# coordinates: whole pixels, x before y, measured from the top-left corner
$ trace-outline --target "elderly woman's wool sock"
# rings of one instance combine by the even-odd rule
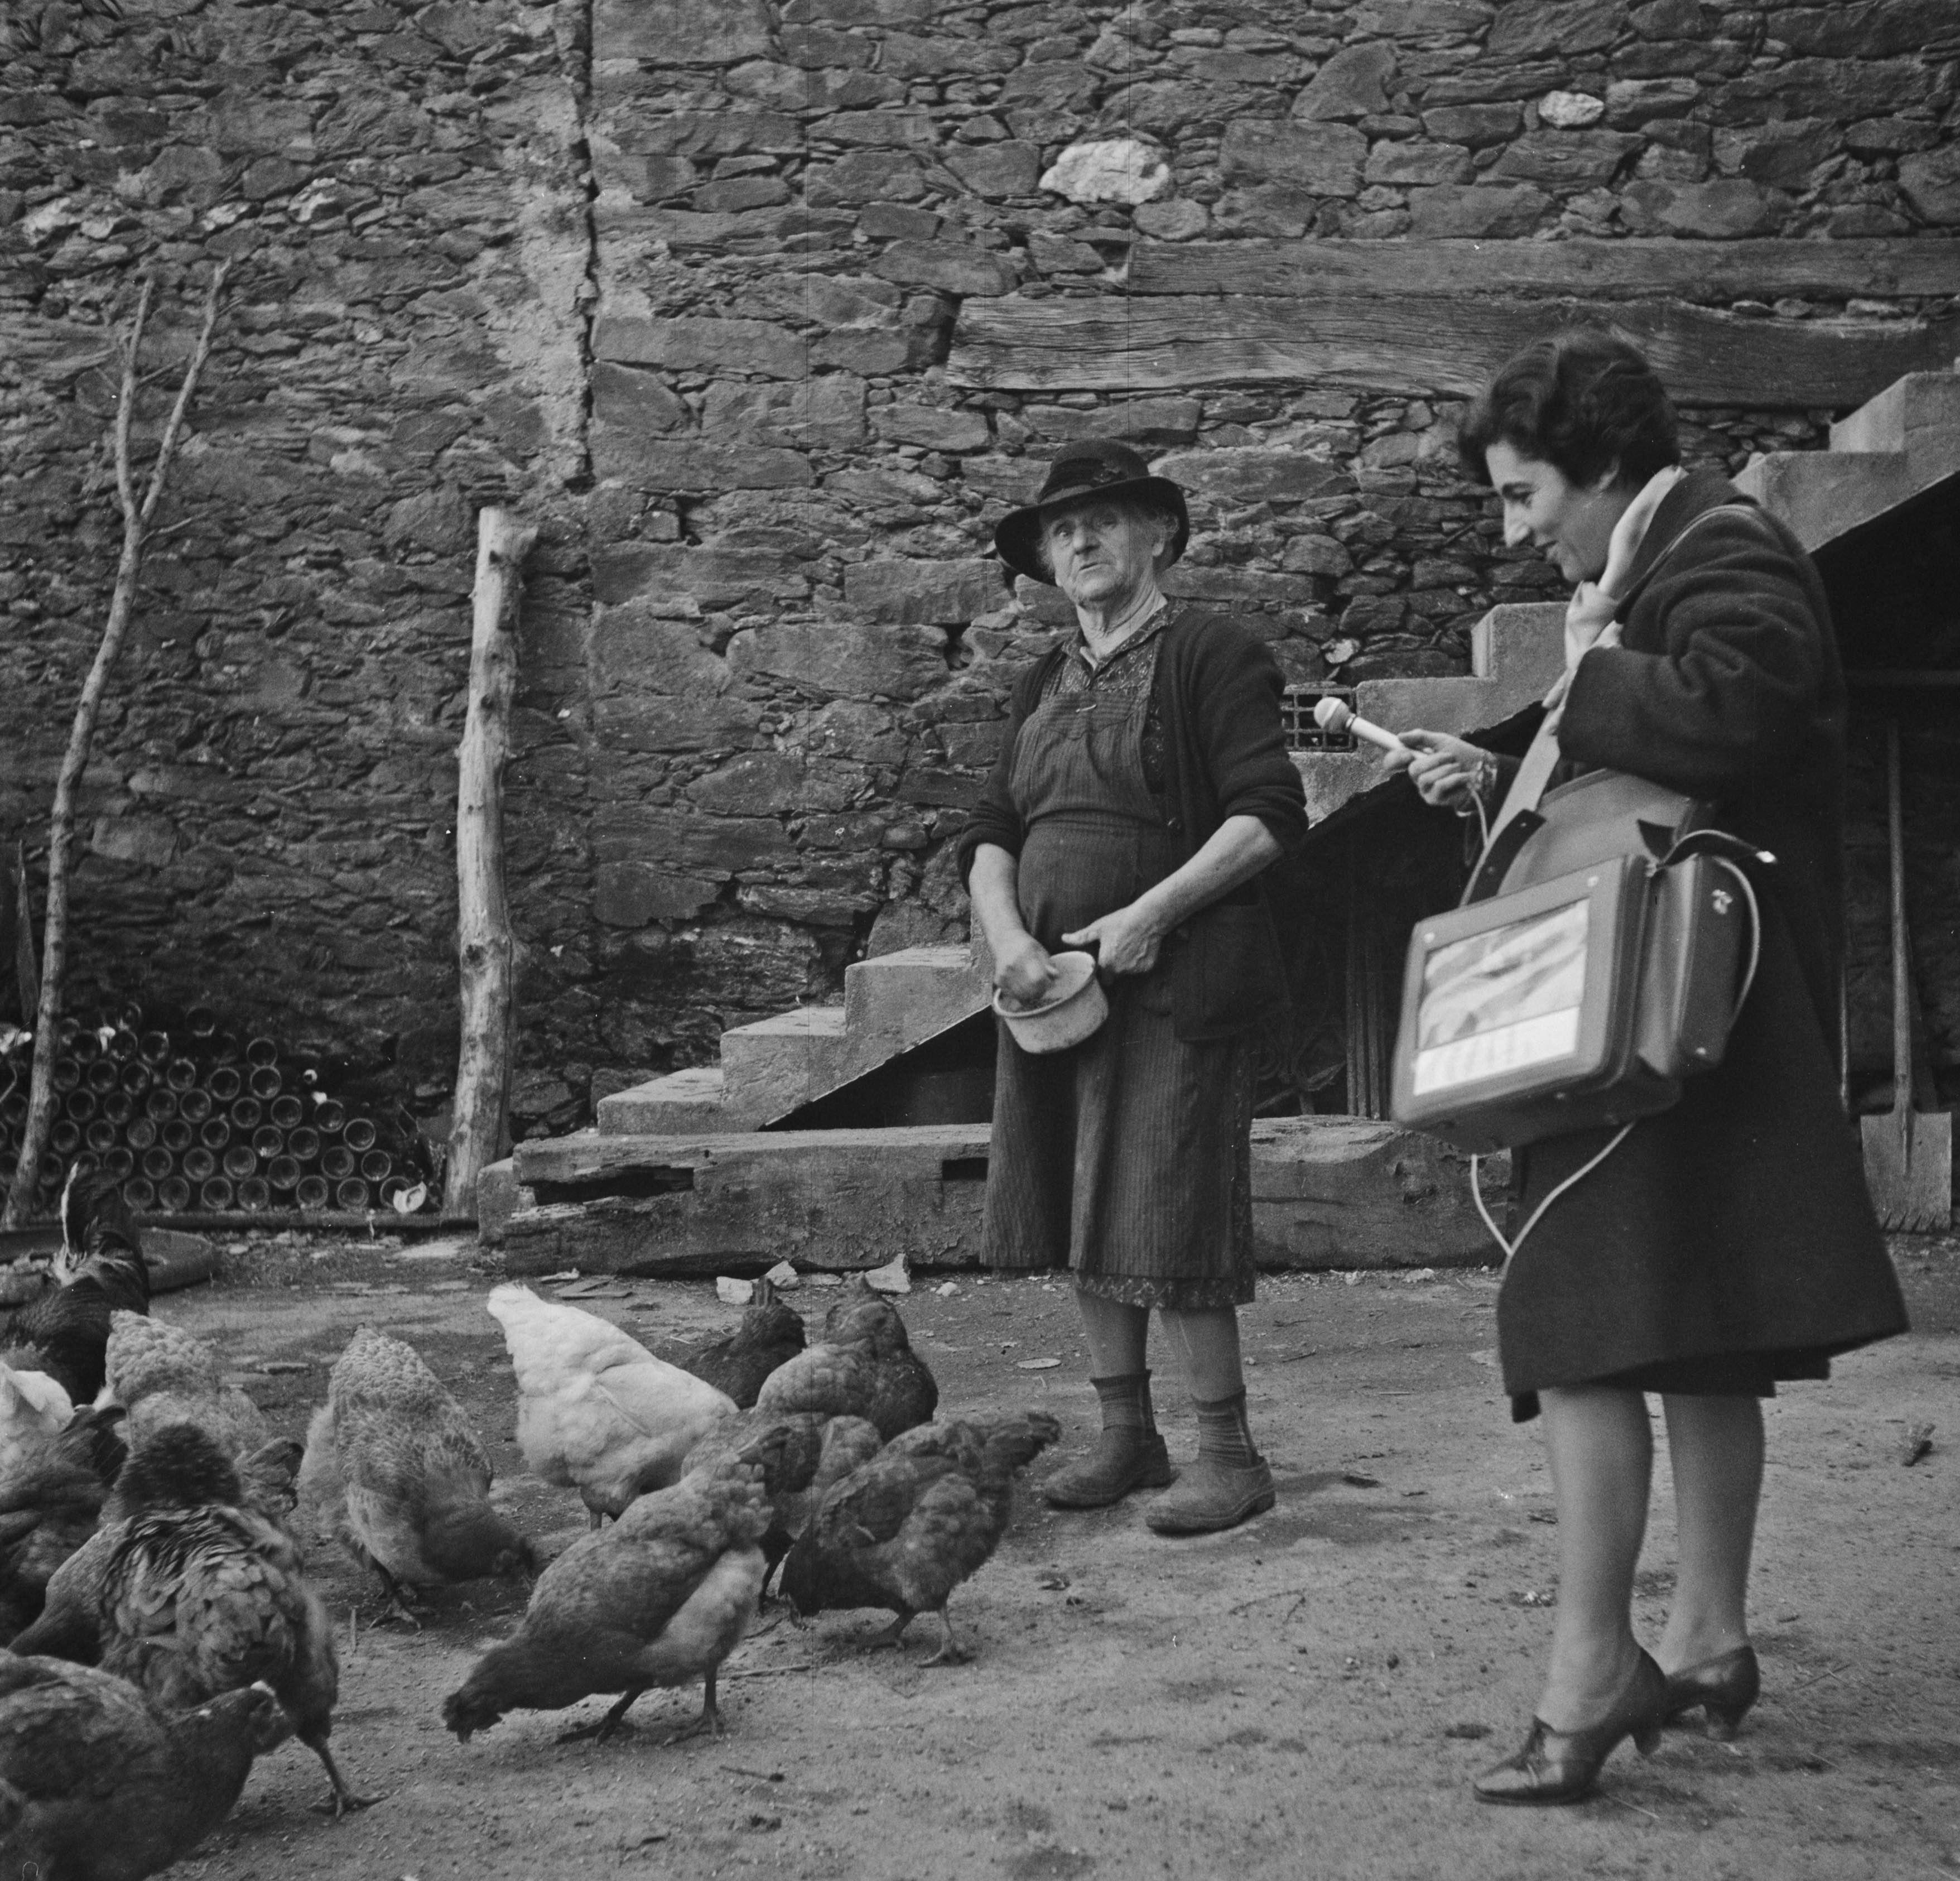
[[[1103,1432],[1116,1434],[1118,1446],[1128,1450],[1157,1432],[1149,1386],[1151,1373],[1147,1370],[1133,1374],[1090,1379],[1099,1400]]]
[[[1252,1437],[1246,1416],[1246,1394],[1242,1389],[1229,1397],[1211,1401],[1193,1399],[1199,1427],[1199,1456],[1212,1457],[1222,1464],[1236,1468],[1252,1468],[1262,1461]]]

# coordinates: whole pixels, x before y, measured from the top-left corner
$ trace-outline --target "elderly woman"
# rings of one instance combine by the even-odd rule
[[[1599,1166],[1554,1199],[1515,1252],[1498,1300],[1501,1364],[1519,1421],[1542,1411],[1559,1521],[1561,1577],[1548,1676],[1523,1749],[1476,1780],[1475,1794],[1490,1803],[1565,1803],[1586,1793],[1606,1755],[1626,1736],[1649,1749],[1663,1722],[1700,1709],[1710,1736],[1731,1738],[1759,1691],[1745,1605],[1764,1452],[1760,1402],[1783,1380],[1828,1377],[1830,1357],[1903,1330],[1905,1317],[1835,1086],[1846,690],[1819,575],[1793,537],[1718,476],[1681,469],[1673,412],[1657,377],[1636,349],[1604,334],[1579,332],[1530,347],[1503,366],[1465,419],[1462,457],[1498,494],[1507,544],[1538,547],[1577,589],[1567,616],[1566,674],[1548,702],[1564,769],[1618,769],[1711,804],[1711,820],[1777,858],[1759,871],[1761,964],[1718,1069],[1689,1081],[1675,1108],[1641,1121]],[[1679,1561],[1672,1609],[1652,1658],[1631,1625],[1631,1588],[1647,1517],[1652,1443],[1645,1392],[1660,1394],[1675,1484]],[[1494,816],[1514,761],[1456,739],[1416,731],[1411,777],[1427,800],[1468,809],[1473,791]],[[1536,1142],[1521,1154],[1522,1221],[1605,1146],[1601,1129]]]
[[[1006,1271],[1071,1268],[1102,1417],[1097,1450],[1050,1478],[1045,1493],[1060,1508],[1098,1507],[1176,1477],[1153,1418],[1145,1357],[1150,1310],[1157,1310],[1196,1407],[1198,1458],[1145,1514],[1153,1529],[1176,1535],[1223,1529],[1273,1505],[1274,1483],[1248,1427],[1235,1308],[1253,1297],[1249,1163],[1251,1087],[1246,1033],[1285,998],[1278,944],[1257,877],[1306,828],[1302,785],[1283,743],[1278,668],[1261,644],[1227,619],[1166,599],[1159,577],[1184,551],[1190,530],[1183,493],[1124,444],[1092,441],[1062,452],[1036,502],[1001,520],[995,546],[1011,568],[1059,588],[1075,607],[1077,631],[1023,673],[1012,694],[1005,743],[960,853],[973,908],[1004,1001],[1036,1007],[1055,982],[1058,948],[1095,950],[1110,1008],[1102,1027],[1071,1050],[1036,1056],[1001,1030],[985,1230],[988,1264]]]

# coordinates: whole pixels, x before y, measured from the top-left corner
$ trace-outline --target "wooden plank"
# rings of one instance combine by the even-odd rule
[[[1612,240],[1266,240],[1191,243],[1139,241],[1131,250],[1128,281],[1132,293],[1153,295],[1241,294],[1322,296],[1332,293],[1428,297],[1575,295],[1597,300],[1643,299],[1669,294],[1699,302],[1799,296],[1938,296],[1960,294],[1960,242],[1951,239],[1694,241],[1653,237]]]
[[[1232,384],[1318,382],[1418,396],[1468,396],[1478,390],[1496,365],[1523,345],[1577,322],[1610,325],[1643,348],[1678,403],[1771,409],[1855,407],[1908,372],[1949,370],[1960,341],[1960,320],[1930,322],[1758,320],[1664,301],[1562,304],[1469,298],[1454,302],[1446,318],[1429,301],[1332,294],[1319,297],[1188,296],[968,300],[957,320],[947,376],[959,386],[1021,391],[1142,391]]]
[[[600,1182],[628,1172],[657,1170],[700,1171],[734,1162],[838,1158],[862,1154],[888,1157],[915,1150],[924,1157],[950,1159],[986,1154],[991,1126],[978,1123],[870,1129],[724,1131],[695,1136],[611,1135],[588,1130],[555,1140],[530,1140],[514,1146],[516,1179],[523,1185]]]

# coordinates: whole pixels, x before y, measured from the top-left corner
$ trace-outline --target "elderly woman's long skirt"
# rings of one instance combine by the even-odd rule
[[[1249,1172],[1250,1064],[1242,1040],[1186,1043],[1175,1036],[1168,953],[1150,974],[1109,979],[1109,1018],[1087,1042],[1058,1054],[1029,1055],[1001,1025],[984,1233],[987,1264],[1007,1271],[1069,1268],[1082,1291],[1125,1303],[1199,1311],[1243,1303],[1254,1297]],[[1176,867],[1181,855],[1144,777],[1140,751],[1148,687],[1113,669],[1106,684],[1042,702],[1023,723],[1015,756],[1013,788],[1026,832],[1017,880],[1022,912],[1031,932],[1052,951],[1064,934],[1125,904]]]

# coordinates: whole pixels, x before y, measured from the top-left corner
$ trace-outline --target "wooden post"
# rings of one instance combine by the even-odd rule
[[[123,540],[107,623],[77,705],[56,784],[50,819],[42,960],[33,1022],[35,1042],[27,1117],[0,1227],[18,1227],[31,1213],[38,1179],[38,1163],[49,1141],[55,1109],[52,1075],[65,983],[69,902],[69,867],[77,791],[91,753],[94,730],[108,679],[121,650],[136,600],[145,545],[181,438],[186,414],[209,355],[231,260],[215,269],[207,294],[202,323],[161,437],[147,489],[139,500],[131,446],[141,375],[139,355],[154,291],[153,281],[143,282],[127,348],[113,433],[113,467],[123,526]]]
[[[460,750],[457,845],[459,898],[457,935],[461,1035],[443,1201],[444,1214],[474,1217],[477,1179],[506,1149],[514,1021],[514,947],[506,897],[502,832],[502,781],[509,750],[509,722],[517,672],[516,622],[521,592],[520,565],[537,533],[501,509],[480,512],[467,717]]]

